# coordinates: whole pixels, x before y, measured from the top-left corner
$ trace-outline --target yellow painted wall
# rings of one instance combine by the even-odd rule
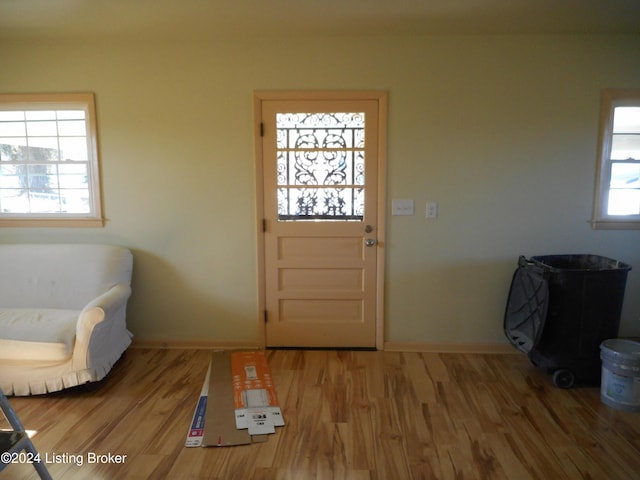
[[[1,93],[90,91],[96,93],[106,227],[99,229],[0,229],[0,242],[102,242],[128,245],[135,254],[134,293],[130,303],[129,326],[139,340],[254,342],[258,334],[252,99],[253,90],[284,89],[381,89],[389,91],[388,206],[393,198],[414,198],[417,214],[407,217],[387,216],[386,340],[390,342],[455,343],[503,343],[502,319],[509,283],[519,255],[594,253],[622,260],[635,266],[629,277],[621,334],[640,336],[640,231],[593,231],[589,224],[594,183],[600,90],[606,87],[640,87],[640,36],[502,36],[407,36],[183,40],[179,39],[0,41]],[[439,218],[427,221],[424,217],[426,200],[439,202]]]

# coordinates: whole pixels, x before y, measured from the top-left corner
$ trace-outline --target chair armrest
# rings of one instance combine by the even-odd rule
[[[96,309],[102,310],[105,316],[109,317],[111,313],[121,307],[128,299],[131,294],[131,286],[124,284],[118,284],[87,304],[83,309],[80,315],[80,320],[86,312],[87,315],[91,310]],[[87,318],[88,322],[91,319]]]
[[[122,311],[122,321],[124,324],[124,309],[131,294],[131,286],[124,284],[117,284],[106,292],[90,302],[84,307],[79,316],[76,328],[76,336],[73,354],[73,364],[75,369],[84,369],[89,368],[89,348],[92,336],[102,330],[108,329],[111,326],[107,325],[101,328],[104,321],[114,318],[119,318],[118,312]],[[123,324],[122,328],[126,328]]]

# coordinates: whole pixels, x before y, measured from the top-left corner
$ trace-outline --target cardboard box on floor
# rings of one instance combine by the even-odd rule
[[[278,402],[265,351],[232,352],[213,352],[208,370],[194,414],[185,445],[187,447],[232,446],[268,441],[268,434],[275,432],[275,427],[285,425]]]

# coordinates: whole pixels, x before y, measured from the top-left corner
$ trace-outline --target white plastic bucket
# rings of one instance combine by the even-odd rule
[[[623,339],[611,339],[603,341],[600,347],[602,363],[601,396],[601,401],[607,405],[620,410],[635,412],[640,411],[640,342]]]

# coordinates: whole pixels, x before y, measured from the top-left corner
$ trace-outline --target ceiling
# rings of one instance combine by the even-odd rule
[[[640,34],[640,0],[269,0],[0,0],[0,38],[45,38],[64,37],[73,38],[115,36],[139,37],[143,36],[184,37],[322,34],[386,34],[409,33],[446,34],[630,33]]]

